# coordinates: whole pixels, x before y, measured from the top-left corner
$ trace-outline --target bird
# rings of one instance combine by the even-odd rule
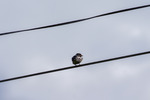
[[[72,63],[75,65],[79,64],[79,66],[82,60],[83,60],[82,56],[84,56],[80,53],[78,53],[72,57]]]

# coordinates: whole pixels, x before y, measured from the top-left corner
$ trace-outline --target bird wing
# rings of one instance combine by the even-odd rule
[[[76,60],[76,56],[73,56],[72,59],[72,61],[75,61]]]

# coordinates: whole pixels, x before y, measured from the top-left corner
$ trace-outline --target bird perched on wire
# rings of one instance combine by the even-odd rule
[[[79,53],[78,53],[72,57],[72,62],[74,65],[79,64],[80,66],[80,64],[83,59],[82,57],[83,55]]]

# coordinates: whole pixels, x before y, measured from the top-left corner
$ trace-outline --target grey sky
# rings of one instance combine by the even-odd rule
[[[71,57],[78,52],[82,53],[84,58],[83,63],[105,59],[135,53],[146,51],[150,50],[150,32],[149,28],[150,24],[149,17],[150,19],[150,7],[142,9],[94,19],[79,23],[63,26],[34,31],[26,32],[0,37],[0,79],[29,74],[68,66],[72,65]],[[94,65],[50,74],[24,79],[3,83],[0,84],[0,100],[73,100],[150,100],[150,78],[149,80],[150,61],[149,63],[150,55],[141,56],[117,61]],[[121,9],[143,5],[150,3],[150,1],[146,0],[97,0],[25,0],[0,0],[0,32],[6,32],[21,29],[31,28],[46,25],[58,23],[91,16]]]

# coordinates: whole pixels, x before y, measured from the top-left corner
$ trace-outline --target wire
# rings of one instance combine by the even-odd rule
[[[50,25],[39,27],[27,29],[15,31],[10,32],[0,33],[0,36],[11,34],[22,32],[35,30],[47,28],[60,26],[64,25],[71,24],[84,21],[92,19],[99,17],[110,15],[124,12],[134,10],[143,8],[150,7],[150,3],[149,5],[145,5],[131,8],[129,8],[121,10],[111,12],[103,14],[98,15],[91,17],[80,19],[66,22],[56,24]]]
[[[148,54],[150,54],[150,51],[145,52],[139,53],[123,56],[114,58],[112,58],[103,60],[92,62],[79,65],[75,66],[66,67],[52,70],[42,72],[26,75],[17,77],[11,78],[0,80],[0,83],[4,82],[11,81],[24,78],[35,76],[44,74],[56,72],[70,69],[77,68],[90,65],[101,63],[112,61],[126,58],[138,56]]]

